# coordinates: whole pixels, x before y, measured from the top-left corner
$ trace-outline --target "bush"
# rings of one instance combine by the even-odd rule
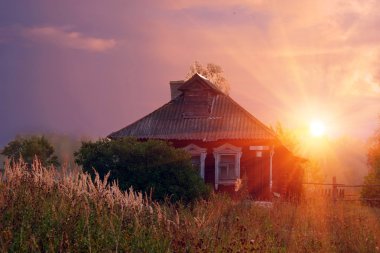
[[[36,156],[44,166],[53,165],[58,166],[59,164],[57,156],[54,153],[54,149],[47,139],[43,136],[31,136],[29,137],[18,137],[14,140],[8,143],[7,145],[1,153],[2,155],[6,156],[9,160],[18,161],[21,157],[25,162],[30,167],[34,160]]]
[[[373,206],[380,206],[380,200],[379,202],[380,196],[380,186],[379,188],[380,182],[380,170],[375,171],[373,170],[369,172],[369,174],[365,177],[364,184],[364,185],[361,192],[361,198],[362,196],[364,202]],[[373,185],[377,185],[378,186],[373,186]]]
[[[362,189],[361,195],[365,202],[372,205],[380,206],[380,186],[379,188],[380,182],[380,130],[378,130],[371,140],[370,147],[368,151],[367,158],[367,163],[369,167],[369,172],[364,181],[364,186]]]
[[[165,142],[156,140],[150,140],[143,142],[130,138],[122,138],[124,139],[110,140],[103,139],[96,142],[83,142],[79,151],[75,153],[76,161],[78,164],[83,166],[84,171],[94,174],[94,167],[102,178],[110,171],[110,180],[118,180],[121,189],[127,189],[132,186],[135,190],[145,192],[151,194],[153,199],[158,200],[163,200],[168,196],[172,202],[181,200],[187,203],[195,199],[203,197],[207,197],[210,192],[198,174],[191,165],[189,154],[183,150],[174,148]]]

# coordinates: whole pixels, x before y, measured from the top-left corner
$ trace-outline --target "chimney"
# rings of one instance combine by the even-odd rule
[[[178,81],[170,81],[170,88],[171,96],[171,100],[173,100],[177,97],[183,93],[179,90],[177,89],[183,84],[184,84],[185,81],[184,80],[180,80]]]

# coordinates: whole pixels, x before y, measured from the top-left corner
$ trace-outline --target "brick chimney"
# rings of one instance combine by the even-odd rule
[[[183,84],[184,84],[185,81],[184,80],[180,80],[178,81],[170,81],[170,88],[171,96],[171,100],[173,100],[177,97],[183,93],[179,90],[177,89]]]

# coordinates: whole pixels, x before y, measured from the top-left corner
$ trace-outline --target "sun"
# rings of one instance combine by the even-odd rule
[[[326,130],[325,126],[323,122],[318,120],[313,120],[310,124],[309,128],[310,134],[314,137],[320,137],[324,135]]]

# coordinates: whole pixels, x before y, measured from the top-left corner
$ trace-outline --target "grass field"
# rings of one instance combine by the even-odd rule
[[[44,168],[36,162],[31,170],[26,169],[25,165],[7,166],[0,179],[0,252],[378,252],[380,243],[380,209],[368,207],[354,202],[341,202],[333,203],[324,199],[308,197],[299,203],[274,202],[272,207],[263,207],[248,199],[232,200],[227,196],[214,194],[208,201],[199,201],[191,206],[174,205],[166,203],[155,203],[139,193],[134,193],[132,189],[128,192],[121,192],[115,184],[111,186],[97,178],[93,182],[89,176],[79,171],[59,171],[54,168]]]

